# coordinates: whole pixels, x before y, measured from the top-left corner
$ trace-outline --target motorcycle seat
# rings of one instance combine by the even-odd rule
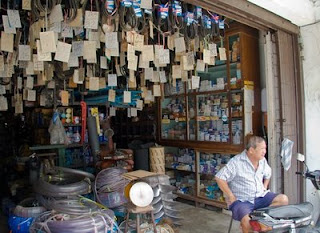
[[[310,216],[313,210],[313,205],[309,202],[304,202],[304,203],[292,205],[279,206],[275,206],[258,209],[253,212],[258,212],[260,216],[263,213],[267,214],[273,218],[280,219],[285,219],[302,218]]]

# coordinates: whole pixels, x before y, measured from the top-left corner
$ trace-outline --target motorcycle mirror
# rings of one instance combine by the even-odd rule
[[[297,153],[297,160],[301,162],[304,162],[305,160],[305,156],[303,154]]]

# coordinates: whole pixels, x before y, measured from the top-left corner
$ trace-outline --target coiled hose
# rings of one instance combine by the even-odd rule
[[[91,180],[94,180],[94,175],[80,170],[71,169],[69,168],[56,167],[56,172],[51,175],[47,175],[37,181],[34,186],[34,190],[36,193],[50,197],[64,197],[85,194],[91,192]]]

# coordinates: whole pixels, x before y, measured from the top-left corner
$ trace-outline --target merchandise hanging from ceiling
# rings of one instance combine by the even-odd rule
[[[49,107],[66,106],[84,101],[88,103],[108,103],[110,116],[115,114],[115,108],[129,108],[130,116],[134,117],[137,111],[142,109],[144,105],[154,103],[156,97],[162,97],[167,90],[174,92],[185,81],[190,89],[200,88],[201,80],[197,73],[205,71],[211,66],[216,64],[216,60],[226,60],[227,55],[223,43],[226,19],[222,16],[196,6],[176,0],[167,1],[163,0],[101,0],[89,1],[71,0],[67,1],[55,0],[23,0],[21,1],[1,1],[1,9],[0,84],[0,111],[14,110],[15,114],[24,113],[24,107],[35,106]]]

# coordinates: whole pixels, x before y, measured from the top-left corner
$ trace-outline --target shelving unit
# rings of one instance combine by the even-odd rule
[[[213,182],[214,174],[199,174],[202,153],[234,155],[239,153],[244,149],[246,142],[246,137],[253,134],[258,135],[262,117],[260,107],[259,48],[258,31],[244,25],[232,23],[226,31],[223,42],[216,41],[217,48],[222,47],[226,48],[227,61],[220,61],[218,55],[214,66],[208,66],[205,72],[200,72],[193,74],[201,77],[199,89],[190,89],[187,82],[177,81],[175,88],[171,84],[167,84],[163,87],[165,96],[158,102],[159,117],[158,134],[158,141],[162,146],[188,148],[195,151],[195,168],[196,190],[195,195],[191,195],[196,202],[201,202],[224,208],[226,204],[212,195],[217,187]],[[174,174],[181,173],[180,169],[175,168]]]
[[[166,163],[166,174],[170,176],[171,183],[177,187],[177,195],[181,198],[193,201],[197,204],[202,203],[222,208],[226,208],[227,207],[222,194],[217,185],[214,179],[215,175],[221,167],[225,165],[233,155],[227,154],[203,152],[204,151],[184,148],[172,147],[165,147]]]

